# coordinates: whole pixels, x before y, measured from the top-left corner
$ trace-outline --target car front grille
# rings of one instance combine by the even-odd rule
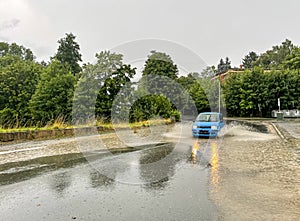
[[[199,134],[210,134],[210,132],[205,130],[201,130],[200,129]]]
[[[198,128],[211,128],[211,126],[198,126]]]

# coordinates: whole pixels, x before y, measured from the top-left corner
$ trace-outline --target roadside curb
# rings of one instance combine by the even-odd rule
[[[99,126],[96,127],[92,127],[74,128],[57,129],[47,130],[33,130],[14,132],[1,132],[0,135],[0,144],[3,144],[15,142],[23,142],[25,141],[36,140],[53,139],[67,137],[72,137],[76,135],[83,135],[81,136],[92,134],[96,134],[102,132],[109,132],[113,129],[109,129]]]
[[[288,141],[283,134],[273,122],[269,123],[272,125],[278,135],[284,142],[288,142]]]

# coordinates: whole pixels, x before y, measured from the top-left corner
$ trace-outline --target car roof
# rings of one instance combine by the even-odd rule
[[[203,113],[199,113],[202,114],[221,114],[218,112],[201,112]]]

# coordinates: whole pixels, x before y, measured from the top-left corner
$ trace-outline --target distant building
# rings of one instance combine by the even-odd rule
[[[233,69],[227,70],[226,72],[219,74],[213,77],[212,80],[220,79],[222,83],[223,82],[224,82],[225,79],[228,74],[241,73],[245,72],[244,71],[244,69],[240,68],[235,68]]]

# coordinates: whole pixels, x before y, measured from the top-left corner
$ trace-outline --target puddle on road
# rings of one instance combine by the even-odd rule
[[[10,184],[13,183],[18,182],[29,179],[44,173],[45,172],[62,168],[66,168],[71,167],[78,164],[86,162],[84,158],[82,158],[82,154],[68,154],[64,155],[44,157],[35,159],[28,161],[23,161],[4,164],[0,166],[0,185]]]
[[[111,157],[115,157],[127,153],[131,153],[137,151],[144,150],[144,155],[140,159],[140,164],[145,164],[157,161],[163,158],[167,155],[172,151],[174,147],[170,147],[167,143],[160,143],[160,144],[132,147],[113,149],[99,151],[87,152],[83,154],[81,153],[73,153],[61,155],[50,156],[37,158],[27,161],[12,162],[0,165],[0,185],[4,185],[22,181],[33,178],[46,172],[57,170],[63,168],[69,168],[74,167],[81,164],[86,164],[86,163]],[[153,150],[153,149],[161,146],[165,146],[164,148],[160,148],[160,150]]]
[[[85,156],[81,153],[71,153],[69,154],[59,155],[43,157],[38,158],[27,161],[13,162],[0,165],[0,185],[8,184],[17,182],[29,179],[44,173],[50,171],[56,170],[62,168],[68,168],[73,167],[80,164],[87,163]],[[116,155],[124,153],[136,151],[138,149],[132,148],[123,148],[119,149],[110,150],[108,154],[107,151],[103,152],[96,152],[86,153],[85,155],[93,156],[98,158],[107,156],[108,155]]]
[[[17,183],[1,187],[0,196],[2,200],[0,215],[4,220],[15,220],[20,217],[23,220],[71,220],[72,216],[80,220],[187,220],[215,220],[215,208],[212,202],[208,198],[207,190],[208,180],[208,170],[198,170],[198,166],[189,163],[179,170],[178,167],[182,163],[180,157],[186,161],[187,155],[179,153],[172,155],[171,160],[166,162],[165,167],[161,168],[155,168],[156,171],[161,171],[163,178],[153,182],[152,172],[142,167],[142,165],[159,161],[174,151],[174,144],[168,143],[158,147],[154,147],[140,151],[133,151],[111,157],[123,156],[128,160],[132,158],[138,160],[140,166],[137,174],[140,179],[140,184],[118,182],[121,176],[126,176],[132,172],[132,167],[127,167],[117,171],[114,178],[108,176],[84,164],[70,168],[62,168],[25,181],[21,183]],[[112,166],[107,163],[106,166]]]

